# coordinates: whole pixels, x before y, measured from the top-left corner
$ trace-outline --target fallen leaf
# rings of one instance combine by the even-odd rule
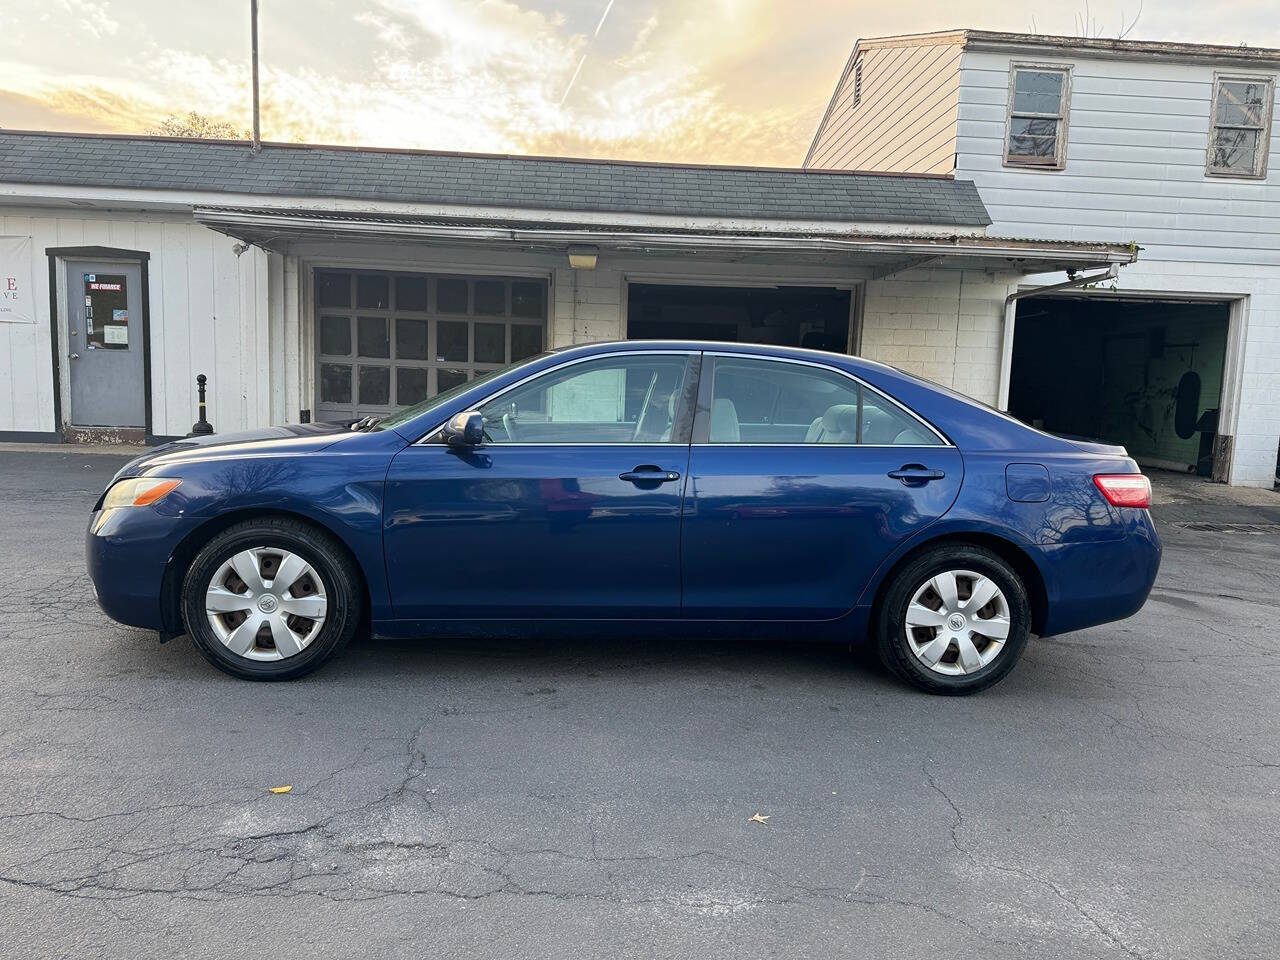
[[[269,791],[274,794],[285,794],[291,792],[293,788],[291,784],[269,788]]]
[[[749,820],[749,822],[765,823],[769,819],[771,815],[762,815],[757,811]]]

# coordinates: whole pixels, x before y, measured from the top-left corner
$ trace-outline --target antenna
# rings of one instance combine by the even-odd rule
[[[252,69],[252,150],[256,153],[261,150],[259,83],[258,9],[258,0],[250,0],[251,12],[251,47]]]

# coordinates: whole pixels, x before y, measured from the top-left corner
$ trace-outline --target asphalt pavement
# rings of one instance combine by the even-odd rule
[[[233,681],[206,664],[184,639],[159,646],[153,634],[116,625],[97,610],[83,566],[83,534],[91,503],[121,457],[0,451],[0,953],[4,958],[317,957],[1258,958],[1280,953],[1280,507],[1204,500],[1156,509],[1167,553],[1149,605],[1129,621],[1033,643],[1018,670],[998,688],[968,699],[928,698],[893,681],[867,652],[778,641],[358,642],[315,676],[285,685]]]

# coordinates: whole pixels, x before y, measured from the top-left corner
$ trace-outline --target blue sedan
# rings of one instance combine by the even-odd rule
[[[87,535],[88,566],[100,605],[111,618],[170,637],[187,633],[211,664],[242,679],[280,680],[314,671],[365,626],[377,637],[609,634],[760,634],[847,642],[868,635],[891,671],[928,692],[962,695],[991,686],[1011,671],[1032,635],[1048,636],[1130,616],[1143,605],[1157,573],[1161,548],[1149,514],[1150,486],[1123,448],[1049,436],[945,388],[855,356],[743,344],[633,341],[587,345],[543,354],[443,393],[388,418],[176,441],[126,464],[96,503]]]

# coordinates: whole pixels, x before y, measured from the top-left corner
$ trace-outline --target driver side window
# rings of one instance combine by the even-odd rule
[[[673,441],[676,411],[690,358],[681,353],[604,357],[552,370],[480,406],[488,443],[662,443]]]

